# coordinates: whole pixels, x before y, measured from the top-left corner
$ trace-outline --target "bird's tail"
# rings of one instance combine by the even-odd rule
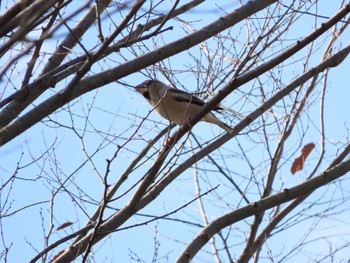
[[[210,123],[215,124],[217,125],[225,130],[230,133],[233,133],[233,129],[228,125],[223,122],[216,117],[213,113],[210,113],[206,115],[202,120]]]
[[[245,118],[246,118],[246,116],[236,111],[221,104],[220,103],[219,107],[226,111],[230,112],[231,113],[235,116],[241,119],[241,120]]]
[[[219,122],[217,123],[221,128],[225,129],[228,133],[232,134],[234,130],[228,125],[225,123],[219,120]]]

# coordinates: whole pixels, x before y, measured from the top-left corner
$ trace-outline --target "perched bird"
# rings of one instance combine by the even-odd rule
[[[135,87],[135,90],[142,94],[145,98],[155,109],[162,117],[181,126],[189,122],[191,116],[197,114],[205,103],[204,101],[186,92],[170,87],[158,80],[147,80]],[[200,120],[215,124],[226,130],[227,132],[232,133],[233,129],[221,121],[211,112],[209,112]],[[222,110],[222,108],[218,106],[213,109],[217,111]]]

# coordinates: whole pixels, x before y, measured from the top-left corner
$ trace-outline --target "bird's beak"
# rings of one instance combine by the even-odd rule
[[[134,87],[135,90],[140,93],[143,94],[148,91],[146,90],[148,89],[146,85],[143,83],[141,84],[140,84]]]

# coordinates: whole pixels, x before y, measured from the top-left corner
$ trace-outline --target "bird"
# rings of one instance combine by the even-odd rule
[[[174,88],[172,88],[160,81],[153,79],[149,79],[134,87],[135,90],[141,94],[162,117],[181,126],[189,122],[190,118],[199,112],[205,103],[204,101],[193,95],[184,91]],[[201,120],[199,120],[217,125],[228,132],[233,134],[233,129],[229,126],[220,120],[211,112],[208,112]],[[212,110],[217,111],[223,110],[221,106],[217,106]]]

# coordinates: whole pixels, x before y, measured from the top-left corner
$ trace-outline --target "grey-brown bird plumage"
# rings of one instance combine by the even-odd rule
[[[181,126],[188,122],[191,117],[197,114],[205,103],[204,101],[184,91],[172,88],[157,80],[147,80],[135,87],[135,90],[142,94],[145,98],[155,109],[162,117]],[[232,128],[218,119],[211,111],[200,120],[218,125],[229,133],[233,132]],[[212,110],[222,110],[222,107],[217,106]]]

